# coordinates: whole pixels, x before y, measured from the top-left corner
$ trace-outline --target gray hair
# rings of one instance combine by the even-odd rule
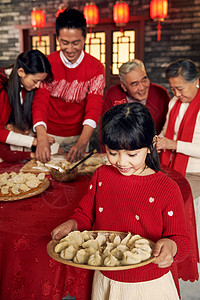
[[[132,60],[127,62],[121,65],[121,67],[119,69],[119,77],[121,82],[124,82],[125,80],[125,75],[131,71],[136,69],[138,68],[143,69],[146,73],[145,67],[142,61],[138,59],[134,59]]]
[[[177,77],[180,75],[184,78],[185,81],[189,82],[193,82],[198,78],[200,77],[200,73],[199,70],[192,60],[186,59],[178,59],[170,64],[167,68],[165,72],[166,76],[166,79],[170,80],[168,79],[172,78]]]

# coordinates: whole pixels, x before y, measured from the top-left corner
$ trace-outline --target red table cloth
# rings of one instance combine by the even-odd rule
[[[90,300],[93,271],[68,266],[57,262],[48,256],[46,248],[48,243],[51,239],[50,232],[58,225],[66,221],[86,191],[90,180],[90,176],[79,176],[76,181],[69,183],[62,183],[53,180],[49,177],[51,183],[49,188],[41,194],[30,198],[16,201],[0,202],[0,299],[3,300],[60,300],[69,293],[78,300]],[[173,275],[175,279],[180,278],[193,281],[198,279],[198,272],[197,268],[198,254],[195,219],[192,195],[188,182],[182,175],[168,168],[163,168],[168,175],[178,183],[182,192],[185,204],[186,217],[188,228],[192,241],[191,254],[184,262],[174,267]],[[14,171],[18,171],[23,166],[20,164],[11,165],[7,163],[0,163],[0,173]]]

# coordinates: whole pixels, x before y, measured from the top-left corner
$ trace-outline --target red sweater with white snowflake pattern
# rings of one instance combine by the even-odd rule
[[[78,230],[97,230],[131,232],[151,240],[155,242],[162,238],[169,238],[176,242],[177,246],[177,253],[174,259],[175,262],[179,262],[185,259],[189,253],[190,249],[190,238],[187,232],[184,215],[183,202],[182,196],[178,185],[166,175],[160,172],[147,176],[124,176],[119,173],[117,169],[111,166],[102,166],[97,169],[92,178],[87,193],[80,202],[79,206],[74,212],[71,218],[78,222]],[[117,281],[126,282],[139,282],[151,280],[161,277],[168,272],[171,268],[160,268],[155,264],[151,263],[141,267],[123,271],[108,271],[102,272],[105,276]]]
[[[36,91],[32,108],[33,120],[33,124],[43,121],[47,124],[47,132],[54,135],[69,137],[67,136],[79,135],[82,131],[82,123],[87,119],[94,120],[97,124],[101,112],[103,101],[102,97],[105,84],[104,72],[104,68],[100,61],[87,53],[85,53],[83,60],[76,68],[69,68],[65,66],[60,57],[60,50],[49,55],[48,58],[51,64],[54,79],[50,84],[41,83],[40,88]]]

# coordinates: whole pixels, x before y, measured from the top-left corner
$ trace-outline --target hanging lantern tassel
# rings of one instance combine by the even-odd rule
[[[150,15],[153,20],[158,22],[157,29],[157,41],[160,41],[161,39],[161,22],[167,17],[168,11],[168,0],[151,0],[150,5]]]
[[[162,29],[161,23],[162,22],[158,21],[157,30],[157,41],[160,41],[161,39],[161,27]]]

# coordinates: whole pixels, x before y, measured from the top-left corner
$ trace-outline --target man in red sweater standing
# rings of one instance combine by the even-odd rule
[[[83,14],[77,10],[73,9],[67,9],[62,13],[60,13],[56,20],[56,32],[58,41],[60,46],[60,50],[53,53],[48,56],[54,77],[53,81],[49,84],[42,84],[35,95],[32,110],[34,128],[37,134],[37,138],[38,142],[36,152],[36,158],[43,162],[50,160],[50,149],[47,134],[52,135],[64,150],[68,152],[67,161],[73,161],[79,159],[84,155],[93,131],[97,124],[101,113],[103,101],[103,92],[105,85],[104,67],[101,62],[84,51],[84,46],[87,32],[86,21]]]
[[[145,105],[149,110],[152,116],[154,121],[157,135],[160,132],[165,122],[166,115],[168,110],[168,104],[170,100],[170,97],[166,89],[156,84],[150,83],[146,73],[145,67],[142,61],[137,59],[134,59],[125,63],[119,68],[119,72],[120,84],[110,87],[106,92],[103,105],[101,118],[107,110],[116,105],[124,103],[139,102]],[[105,148],[100,141],[101,151],[105,153]],[[101,142],[101,136],[100,139]]]

